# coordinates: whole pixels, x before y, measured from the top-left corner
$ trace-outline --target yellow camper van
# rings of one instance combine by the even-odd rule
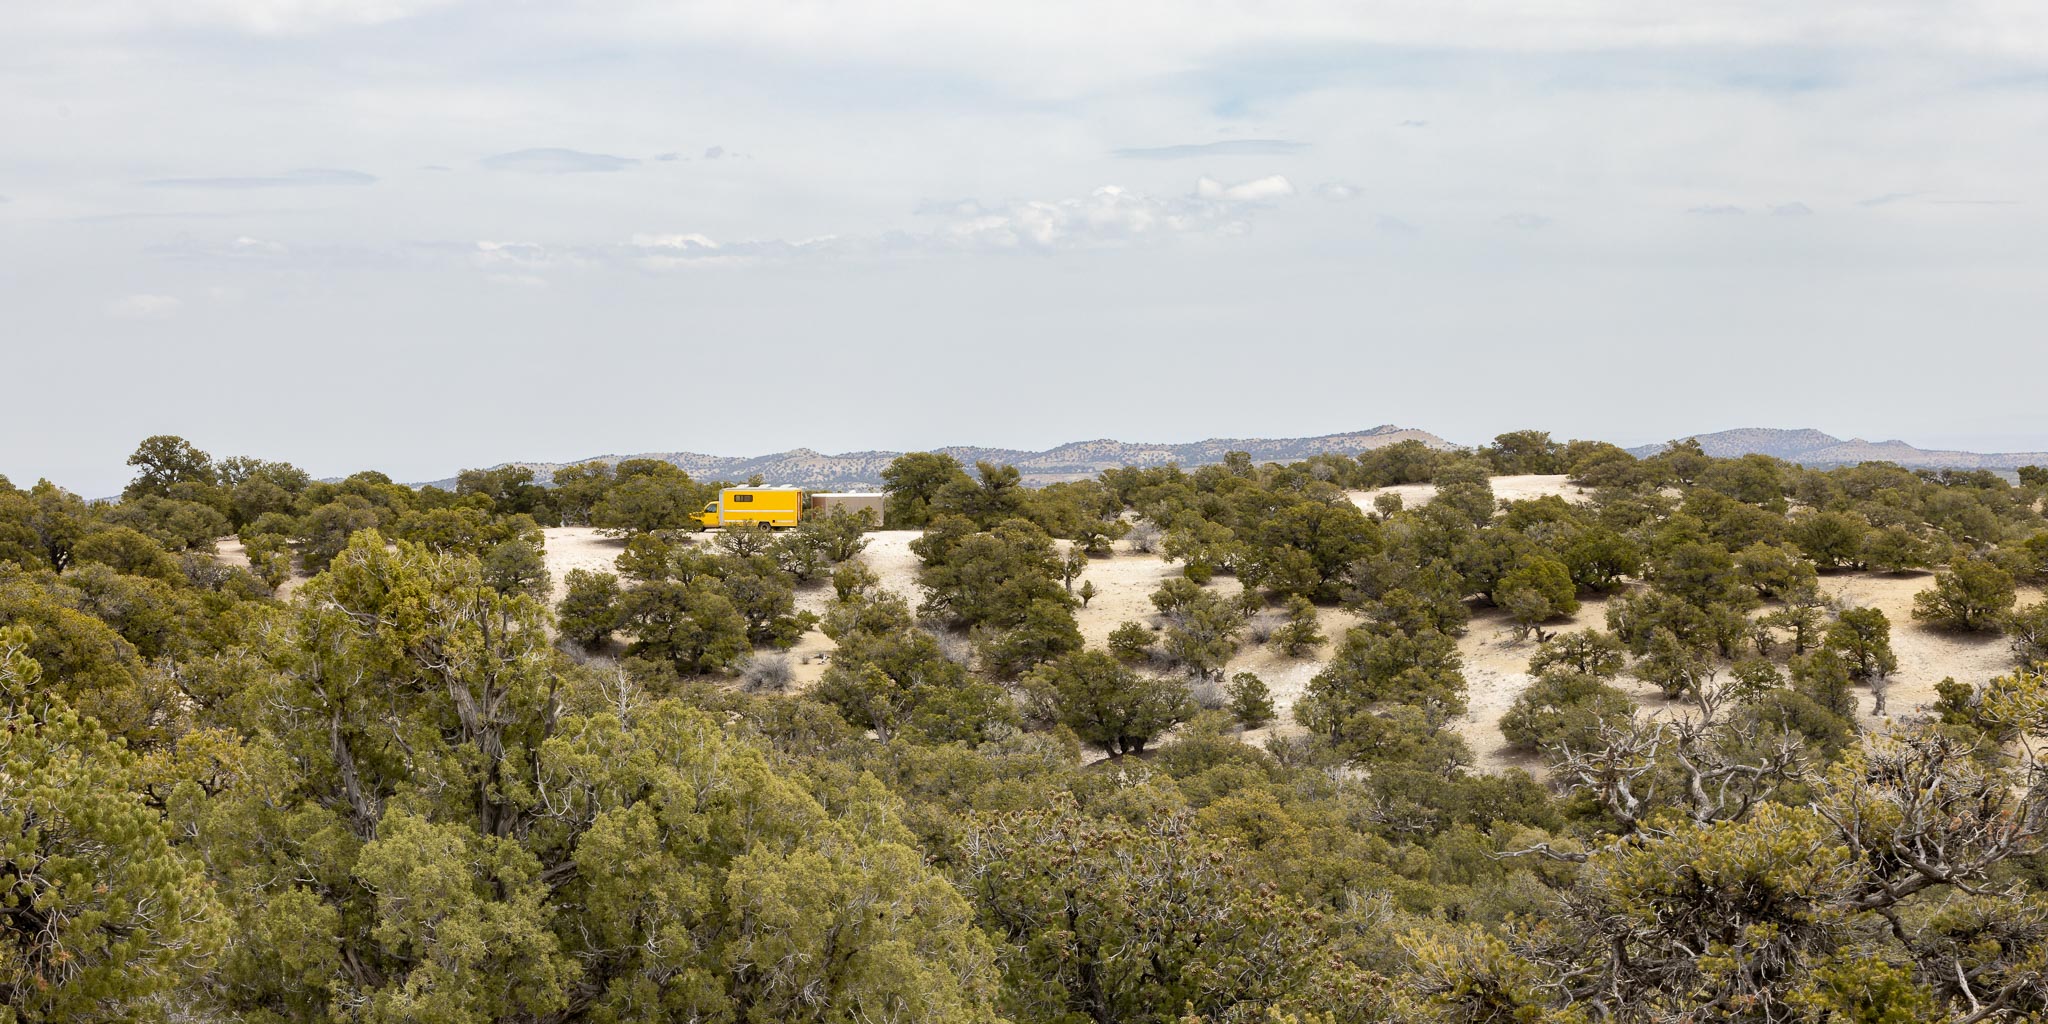
[[[696,517],[704,528],[742,525],[777,527],[795,527],[807,502],[805,492],[793,487],[733,487],[723,489],[718,500],[706,505],[704,511]]]

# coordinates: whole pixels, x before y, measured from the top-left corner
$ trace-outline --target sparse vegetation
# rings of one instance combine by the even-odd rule
[[[2014,605],[2016,597],[2014,581],[2010,574],[1989,560],[1966,556],[1958,559],[1946,570],[1937,574],[1932,588],[1916,597],[1913,617],[1949,628],[1968,631],[1999,629],[2003,617]]]
[[[1257,675],[1249,672],[1241,672],[1232,676],[1228,689],[1229,709],[1233,718],[1244,728],[1253,729],[1260,728],[1276,716],[1276,707],[1267,686]]]
[[[2048,529],[2034,495],[1994,477],[1712,458],[1691,444],[1640,460],[1617,448],[1518,430],[1473,453],[1397,444],[1354,458],[1107,470],[1096,479],[1032,489],[1012,467],[914,455],[890,468],[889,512],[918,533],[874,533],[853,516],[704,536],[686,518],[713,488],[664,463],[569,467],[543,487],[528,470],[466,471],[454,490],[404,487],[375,472],[322,483],[285,464],[215,458],[174,436],[145,440],[121,501],[91,505],[47,483],[0,493],[0,893],[0,1019],[607,1021],[653,1019],[934,1022],[1528,1020],[2025,1020],[2048,1014],[2048,932],[2037,868],[2048,847],[2048,800],[2025,738],[2048,728],[2041,597]],[[1985,649],[1996,667],[1953,675],[1912,705],[1897,690],[1935,651]],[[605,565],[549,563],[555,538],[601,530]],[[1591,490],[1519,491],[1501,472],[1568,475]]]

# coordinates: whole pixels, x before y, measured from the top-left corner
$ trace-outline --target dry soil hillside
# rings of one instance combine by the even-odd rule
[[[956,445],[933,449],[970,465],[978,459],[1017,466],[1026,482],[1036,484],[1090,477],[1110,467],[1178,465],[1190,467],[1220,463],[1230,451],[1245,451],[1257,462],[1295,462],[1325,453],[1352,455],[1411,439],[1444,451],[1456,447],[1433,433],[1389,424],[1364,430],[1302,438],[1214,438],[1188,443],[1137,443],[1103,439],[1067,443],[1042,451]],[[538,480],[545,482],[560,468],[582,462],[616,463],[625,458],[669,461],[699,480],[744,480],[753,476],[806,487],[872,487],[880,484],[882,470],[903,453],[891,451],[865,451],[829,454],[807,449],[794,450],[750,457],[717,456],[691,452],[649,452],[630,455],[600,455],[570,462],[519,462],[500,464],[533,469]],[[431,483],[452,489],[454,477]]]
[[[1924,628],[1910,617],[1913,596],[1930,584],[1931,574],[1847,574],[1823,576],[1822,588],[1845,605],[1882,608],[1893,623],[1893,645],[1901,663],[1888,688],[1888,714],[1894,718],[1924,713],[1943,677],[1976,682],[2010,670],[2011,658],[2004,640]],[[1508,750],[1497,723],[1531,681],[1526,666],[1535,642],[1520,637],[1499,610],[1478,609],[1459,644],[1467,679],[1470,711],[1453,726],[1472,747],[1478,768],[1491,772],[1520,767],[1541,773],[1537,759]],[[1149,595],[1179,570],[1156,554],[1137,553],[1120,544],[1112,557],[1093,559],[1082,579],[1093,582],[1097,593],[1075,618],[1090,645],[1100,645],[1121,622],[1158,623]],[[1322,630],[1331,640],[1307,658],[1290,658],[1249,638],[1225,673],[1254,672],[1269,686],[1281,713],[1277,722],[1244,735],[1248,743],[1299,732],[1289,713],[1334,650],[1338,638],[1359,620],[1350,612],[1328,607],[1319,611]],[[555,576],[555,598],[560,599],[565,572],[574,568],[610,568],[623,545],[586,527],[547,530],[547,561]],[[891,530],[872,533],[863,557],[886,587],[916,604],[924,597],[916,578],[920,562],[909,547],[918,531]],[[834,644],[813,630],[788,654],[798,689],[816,683]],[[1575,500],[1582,498],[1559,477],[1509,477],[1493,481],[1502,499],[1557,494]],[[1689,704],[1664,700],[1652,686],[1625,677],[1620,683],[1648,713],[1688,714]],[[1574,616],[1546,627],[1555,630],[1604,627],[1606,600],[1588,599]],[[829,586],[819,583],[798,590],[798,607],[821,612],[832,596]],[[1856,693],[1865,725],[1879,725],[1868,689]],[[1236,580],[1221,576],[1209,585],[1228,597],[1239,588]],[[2025,591],[2021,601],[2038,600],[2039,592]],[[1353,496],[1370,507],[1370,491]],[[1422,485],[1408,485],[1403,493],[1419,492]],[[223,544],[223,558],[233,557]]]
[[[1573,502],[1588,502],[1592,498],[1586,490],[1570,483],[1565,475],[1523,475],[1494,477],[1489,481],[1497,501],[1518,501],[1554,495]],[[1401,496],[1404,508],[1413,508],[1427,503],[1434,498],[1438,486],[1432,483],[1396,485],[1377,489],[1348,491],[1347,495],[1362,511],[1374,511],[1374,500],[1383,494],[1395,494]]]
[[[1752,453],[1762,454],[1809,466],[1854,465],[1865,462],[1892,462],[1910,468],[2014,470],[2022,466],[2048,464],[2048,451],[1987,453],[1921,448],[1899,439],[1873,441],[1857,438],[1845,440],[1814,429],[1741,428],[1691,436],[1706,454],[1718,458],[1733,458]],[[1644,458],[1667,448],[1663,442],[1629,448],[1630,452]]]

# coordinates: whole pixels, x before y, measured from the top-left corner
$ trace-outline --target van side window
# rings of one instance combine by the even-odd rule
[[[735,494],[731,496],[731,500],[736,503],[748,503],[754,501],[754,495],[750,494]]]

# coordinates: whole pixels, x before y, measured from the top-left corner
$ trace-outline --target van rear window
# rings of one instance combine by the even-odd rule
[[[748,503],[754,501],[754,496],[750,494],[736,494],[731,496],[731,500],[736,503]]]

